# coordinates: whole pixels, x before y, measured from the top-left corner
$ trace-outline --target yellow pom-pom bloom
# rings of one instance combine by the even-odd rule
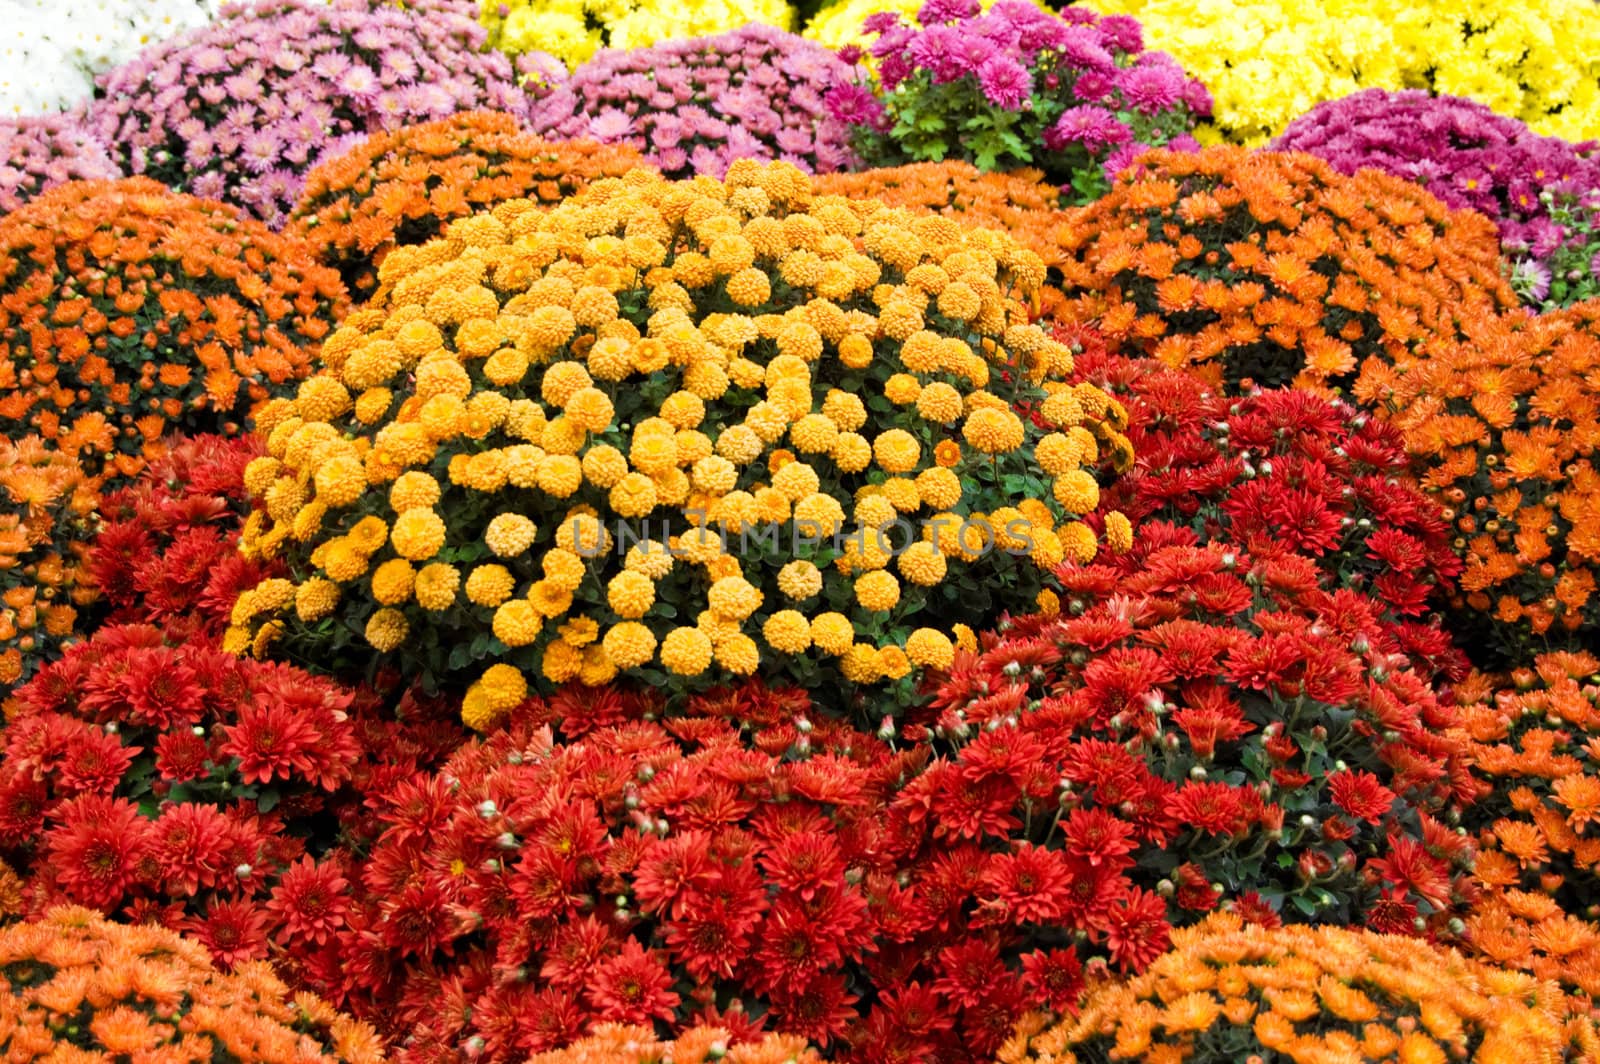
[[[837,655],[844,653],[852,644],[855,634],[854,627],[849,618],[838,612],[826,612],[813,618],[811,624],[811,638],[814,645],[828,654]]]
[[[507,513],[498,515],[491,520],[484,536],[485,542],[496,556],[506,558],[515,557],[527,551],[534,541],[537,531],[536,525],[524,515]]]
[[[799,601],[814,597],[822,590],[823,578],[819,569],[811,562],[803,559],[787,562],[779,572],[777,579],[779,589],[788,598]]]
[[[442,518],[430,509],[415,508],[405,511],[396,518],[390,537],[393,547],[401,557],[415,561],[422,561],[433,557],[443,547],[446,536],[446,527]]]
[[[787,654],[801,654],[810,648],[812,641],[810,624],[801,612],[791,609],[776,612],[767,619],[762,630],[763,637],[774,649]]]
[[[462,718],[464,723],[477,731],[485,731],[526,699],[528,695],[527,681],[521,671],[507,664],[493,664],[487,669],[479,680],[470,687],[463,701]]]
[[[680,627],[669,632],[661,644],[660,655],[661,664],[674,674],[685,676],[698,676],[708,668],[712,660],[713,646],[711,639],[703,632],[695,628]]]
[[[729,576],[716,581],[710,589],[708,599],[711,609],[719,616],[730,620],[741,621],[747,618],[761,606],[763,595],[741,576]]]
[[[527,599],[512,599],[501,604],[495,611],[492,623],[493,634],[509,647],[515,648],[531,644],[538,638],[543,626],[543,617]]]
[[[374,613],[367,623],[364,634],[367,642],[382,654],[395,650],[404,642],[409,631],[409,625],[402,613],[393,608],[383,608]]]
[[[419,605],[428,610],[437,611],[447,610],[454,604],[461,582],[459,570],[449,564],[435,563],[423,567],[416,575],[413,593]]]
[[[1107,547],[1115,554],[1122,554],[1131,550],[1133,543],[1133,528],[1129,519],[1119,511],[1112,511],[1106,514],[1104,521],[1104,536]]]
[[[403,559],[390,559],[377,567],[372,574],[372,593],[375,600],[383,605],[397,606],[410,600],[415,580],[415,570],[411,563]]]
[[[982,408],[971,412],[963,427],[963,438],[977,450],[986,454],[998,454],[1010,452],[1021,446],[1024,438],[1024,427],[1017,415],[1008,410],[998,410],[991,408]]]
[[[650,662],[654,656],[657,643],[656,638],[649,628],[637,622],[628,621],[617,624],[608,630],[602,642],[604,651],[618,670],[632,669]]]
[[[1090,514],[1099,504],[1099,485],[1089,473],[1080,469],[1074,469],[1056,478],[1053,487],[1054,497],[1067,512],[1077,515]]]
[[[498,564],[484,564],[474,568],[467,578],[465,592],[471,602],[479,606],[495,607],[507,600],[513,593],[517,578],[505,567]]]
[[[876,612],[888,611],[898,604],[900,597],[900,585],[893,575],[885,571],[872,571],[857,578],[854,585],[856,599],[864,609]]]
[[[948,636],[934,629],[928,628],[918,628],[907,638],[905,652],[910,661],[917,666],[947,671],[953,664],[955,651],[954,645]]]
[[[639,573],[625,570],[612,578],[607,587],[607,600],[612,610],[625,619],[637,619],[643,617],[654,603],[656,596],[655,584],[646,576]]]
[[[945,579],[948,564],[945,555],[931,543],[922,540],[911,544],[895,559],[900,572],[910,583],[925,587],[935,586]]]

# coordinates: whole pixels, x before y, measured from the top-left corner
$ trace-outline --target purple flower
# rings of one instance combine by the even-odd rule
[[[122,176],[99,140],[85,131],[74,115],[53,115],[0,120],[0,213],[9,213],[52,186],[71,180],[91,180],[112,179]]]
[[[1019,110],[1030,97],[1032,87],[1030,74],[1013,60],[1001,55],[995,55],[984,62],[978,72],[980,84],[987,99],[998,107],[1013,111]]]
[[[986,38],[961,31],[953,31],[946,37],[948,50],[947,62],[964,74],[975,74],[990,60],[997,57],[995,44]]]
[[[1093,154],[1104,147],[1124,144],[1131,136],[1130,130],[1106,108],[1093,105],[1081,105],[1066,110],[1044,134],[1044,143],[1053,150],[1062,150],[1073,144],[1080,144]]]
[[[926,28],[967,19],[977,15],[980,9],[977,0],[926,0],[919,9],[917,15],[918,22]]]
[[[1151,149],[1151,145],[1138,142],[1132,142],[1121,147],[1112,152],[1105,160],[1103,164],[1103,173],[1108,180],[1113,180],[1139,157]]]
[[[1103,36],[1096,30],[1086,27],[1065,27],[1059,37],[1057,47],[1067,65],[1110,74],[1116,70],[1116,63],[1105,45]]]
[[[1117,80],[1122,96],[1135,111],[1147,115],[1154,115],[1170,108],[1181,99],[1183,79],[1181,74],[1160,66],[1148,66],[1128,69],[1121,72]]]
[[[880,122],[884,114],[883,104],[874,94],[864,87],[856,84],[841,84],[830,90],[825,99],[829,114],[838,121],[852,125],[875,126]]]
[[[899,13],[888,11],[884,11],[872,14],[866,17],[862,24],[862,33],[881,35],[903,25]]]
[[[626,113],[614,109],[608,109],[595,115],[589,120],[588,135],[592,138],[603,143],[613,143],[628,137],[633,131],[633,123]]]
[[[1112,93],[1114,86],[1113,76],[1101,70],[1088,70],[1080,74],[1072,86],[1072,94],[1085,103],[1097,103],[1106,100]]]
[[[1098,22],[1098,27],[1114,48],[1127,53],[1137,53],[1143,50],[1142,27],[1138,20],[1130,16],[1113,14],[1102,17]]]
[[[1536,259],[1526,258],[1517,261],[1512,268],[1509,279],[1513,288],[1525,303],[1540,303],[1549,293],[1552,277],[1550,270]]]

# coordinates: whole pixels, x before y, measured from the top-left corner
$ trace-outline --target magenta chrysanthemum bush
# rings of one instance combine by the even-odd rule
[[[670,178],[705,174],[720,178],[737,159],[782,160],[814,174],[837,171],[851,162],[845,126],[827,116],[822,97],[836,83],[853,77],[853,68],[823,46],[768,26],[752,24],[724,34],[664,42],[646,49],[603,50],[559,85],[537,90],[529,117],[534,132],[549,138],[582,138],[637,147]]]
[[[9,213],[48,188],[72,180],[106,180],[121,176],[102,143],[84,130],[79,120],[71,114],[0,119],[0,213]]]
[[[877,166],[961,158],[987,171],[1037,167],[1081,202],[1093,201],[1107,189],[1109,179],[1150,147],[1197,148],[1190,134],[1196,120],[1211,114],[1210,93],[1164,52],[1144,51],[1141,24],[1129,16],[1099,16],[1084,8],[1068,6],[1057,17],[1024,0],[1002,0],[980,15],[978,0],[928,0],[917,12],[917,25],[906,24],[894,11],[869,15],[862,28],[877,37],[870,49],[877,62],[877,91],[860,84],[840,84],[828,93],[829,112],[852,127],[853,145],[865,162]]]
[[[1574,247],[1583,244],[1600,189],[1600,142],[1573,143],[1533,133],[1522,121],[1499,115],[1476,101],[1413,90],[1395,92],[1371,89],[1319,105],[1289,125],[1272,146],[1274,150],[1307,152],[1319,156],[1347,175],[1369,167],[1418,183],[1452,208],[1472,208],[1496,221],[1518,293],[1527,302],[1543,305],[1553,294],[1559,304],[1576,300],[1559,298],[1572,281],[1557,264],[1572,257]],[[1574,215],[1573,206],[1590,208]]]
[[[237,204],[271,224],[280,224],[295,201],[306,174],[321,158],[334,156],[372,132],[479,108],[517,111],[523,99],[508,59],[485,46],[485,31],[476,22],[446,7],[407,8],[381,0],[263,0],[251,6],[231,5],[213,25],[150,49],[101,79],[101,97],[88,111],[88,126],[111,146],[116,160],[131,173],[150,176],[184,192]]]

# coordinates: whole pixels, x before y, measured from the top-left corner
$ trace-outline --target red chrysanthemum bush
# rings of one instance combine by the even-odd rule
[[[30,909],[66,901],[191,932],[225,966],[262,958],[274,940],[298,963],[342,926],[341,890],[351,872],[347,850],[372,834],[366,797],[435,764],[461,739],[448,711],[405,697],[391,713],[375,689],[349,690],[290,666],[241,661],[195,631],[180,637],[149,624],[105,626],[19,689],[0,755],[0,853],[25,875]]]
[[[1440,500],[1457,531],[1453,546],[1466,558],[1459,605],[1480,616],[1472,642],[1502,652],[1511,664],[1521,664],[1541,648],[1590,644],[1600,627],[1600,468],[1600,300],[1544,315],[1514,314],[1468,322],[1465,342],[1390,366],[1368,366],[1357,385],[1358,396],[1398,426],[1420,471],[1422,486]]]
[[[378,288],[377,269],[391,247],[424,243],[440,235],[450,220],[493,208],[497,203],[519,198],[555,204],[602,177],[619,177],[646,164],[640,153],[627,145],[577,141],[547,141],[522,131],[511,114],[477,111],[375,134],[351,150],[321,165],[310,174],[286,230],[312,244],[321,262],[337,269],[357,298],[369,296]]]
[[[1062,569],[1062,612],[1013,621],[974,658],[960,659],[934,700],[938,732],[958,745],[911,786],[954,836],[1033,845],[1028,873],[1011,904],[1041,906],[1041,883],[1056,883],[1062,912],[1098,904],[1100,881],[1131,886],[1153,927],[1187,922],[1224,903],[1267,923],[1282,919],[1361,923],[1388,931],[1442,933],[1473,895],[1467,878],[1471,841],[1445,825],[1473,789],[1457,743],[1441,735],[1455,716],[1428,683],[1432,665],[1414,662],[1381,619],[1381,604],[1349,590],[1323,591],[1314,562],[1304,556],[1251,554],[1164,523],[1142,526],[1134,552],[1113,563]],[[1142,930],[1109,938],[1113,958],[1134,970],[1153,960],[1165,938]],[[1102,927],[1115,913],[1093,916]]]
[[[1480,852],[1473,870],[1484,896],[1467,919],[1467,939],[1472,949],[1494,963],[1526,970],[1595,999],[1600,994],[1600,858],[1600,659],[1589,653],[1552,653],[1539,656],[1532,667],[1498,678],[1477,674],[1455,691],[1461,705],[1459,733],[1467,743],[1481,795],[1464,822],[1478,836]]]
[[[92,597],[92,589],[86,584],[83,571],[84,552],[95,527],[96,491],[77,461],[32,435],[14,442],[0,438],[0,696],[5,696],[77,635],[79,611]]]
[[[236,550],[239,534],[250,507],[244,484],[244,468],[263,451],[255,437],[202,436],[173,442],[170,451],[150,464],[133,483],[104,497],[100,503],[101,526],[87,554],[86,571],[108,623],[157,625],[175,643],[194,636],[219,637],[228,623],[240,592],[282,572],[281,568],[263,560],[245,558]]]
[[[38,922],[19,923],[0,930],[0,1026],[8,1059],[66,1061],[159,1061],[174,1064],[212,1064],[217,1061],[250,1061],[258,1064],[379,1063],[385,1057],[371,1027],[342,1016],[311,994],[292,994],[266,964],[251,964],[227,975],[214,969],[200,945],[159,927],[114,925],[87,909],[65,906],[52,909]]]
[[[1102,508],[1124,512],[1132,521],[1161,520],[1188,527],[1203,539],[1237,544],[1258,558],[1300,555],[1314,560],[1328,588],[1354,590],[1373,599],[1393,620],[1392,631],[1414,660],[1431,662],[1453,679],[1466,675],[1465,660],[1438,625],[1425,619],[1431,608],[1441,605],[1462,568],[1439,504],[1412,485],[1404,439],[1394,427],[1347,402],[1297,390],[1256,391],[1241,397],[1225,397],[1200,379],[1151,360],[1089,355],[1078,360],[1083,373],[1126,406],[1136,464],[1102,494]]]
[[[819,1055],[801,1039],[793,1036],[769,1034],[756,1041],[731,1044],[728,1031],[713,1027],[697,1027],[669,1041],[663,1041],[650,1028],[622,1025],[603,1025],[589,1036],[565,1049],[551,1051],[530,1057],[527,1064],[657,1064],[668,1061],[679,1064],[819,1064]]]
[[[1059,311],[1064,320],[1096,324],[1130,353],[1151,355],[1175,367],[1194,366],[1217,383],[1347,389],[1365,362],[1388,361],[1458,338],[1457,320],[1516,307],[1516,297],[1499,273],[1499,243],[1493,224],[1473,211],[1451,211],[1418,186],[1370,169],[1345,177],[1314,156],[1218,146],[1195,153],[1153,152],[1119,178],[1108,195],[1074,213],[1064,244],[1072,255],[1062,266],[1067,301]]]
[[[167,432],[236,432],[254,405],[308,371],[319,342],[342,316],[348,300],[336,273],[314,263],[306,244],[274,233],[229,207],[172,192],[149,179],[71,183],[51,190],[0,221],[0,432],[10,436],[34,431],[84,461],[89,473],[131,476],[155,453]]]

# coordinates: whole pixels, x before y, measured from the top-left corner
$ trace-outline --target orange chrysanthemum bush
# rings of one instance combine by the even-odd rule
[[[1040,258],[1001,234],[846,197],[816,197],[797,168],[741,161],[726,178],[672,183],[647,170],[600,182],[552,210],[521,200],[452,224],[446,240],[391,252],[380,271],[386,298],[351,317],[322,350],[327,371],[260,415],[269,453],[246,472],[266,508],[244,531],[243,549],[286,559],[294,577],[248,591],[236,606],[229,646],[270,645],[328,664],[387,655],[426,684],[469,685],[463,717],[483,727],[522,701],[532,682],[604,684],[620,673],[677,691],[762,671],[816,690],[890,683],[908,695],[918,667],[947,668],[971,629],[1038,595],[1054,565],[1095,556],[1097,537],[1080,519],[1100,502],[1091,467],[1102,453],[1128,459],[1124,409],[1093,386],[1070,383],[1072,351],[1029,321],[1024,302],[1046,275]],[[1039,417],[1025,421],[1014,410],[1031,403]]]
[[[95,513],[98,497],[78,462],[32,435],[14,443],[0,438],[0,697],[7,694],[64,646],[76,632],[78,609],[92,599],[93,592],[82,572],[86,550],[97,523]]]
[[[1590,654],[1558,652],[1539,656],[1532,668],[1516,670],[1506,682],[1476,674],[1456,690],[1460,709],[1457,734],[1468,746],[1482,795],[1466,812],[1464,824],[1479,836],[1479,852],[1473,872],[1485,895],[1467,921],[1467,941],[1487,960],[1557,980],[1589,997],[1600,999],[1600,927],[1591,922],[1600,917],[1600,691],[1600,659]]]
[[[38,433],[70,454],[80,455],[90,473],[131,477],[157,452],[167,432],[235,433],[253,406],[307,371],[317,344],[344,312],[347,298],[335,272],[314,264],[309,249],[222,205],[175,193],[146,178],[60,185],[0,221],[0,434]]]
[[[1265,388],[1290,384],[1324,390],[1347,388],[1368,361],[1388,362],[1457,338],[1459,319],[1492,315],[1518,302],[1499,272],[1499,243],[1493,224],[1473,211],[1451,211],[1419,186],[1373,170],[1345,176],[1314,156],[1218,146],[1196,153],[1153,152],[1118,179],[1109,195],[1074,213],[1065,242],[1072,257],[1063,266],[1066,303],[1059,313],[1067,322],[1094,323],[1128,353],[1154,356],[1175,367],[1192,367],[1235,389],[1248,379]]]
[[[1359,398],[1388,415],[1405,435],[1408,449],[1421,467],[1423,488],[1439,497],[1456,529],[1455,545],[1467,564],[1460,580],[1463,640],[1469,648],[1504,654],[1513,664],[1527,661],[1527,650],[1590,642],[1600,630],[1600,468],[1600,300],[1544,315],[1513,314],[1470,322],[1465,342],[1391,366],[1368,366],[1356,387]]]
[[[247,964],[226,975],[213,968],[202,946],[154,925],[127,926],[112,923],[84,908],[58,907],[37,922],[17,923],[0,931],[0,1036],[9,1060],[105,1061],[126,1060],[205,1064],[220,1061],[296,1064],[315,1062],[379,1062],[385,1058],[370,1027],[342,1016],[312,994],[290,992],[265,963]]]
[[[604,1023],[587,1037],[563,1049],[535,1054],[527,1059],[527,1064],[709,1064],[818,1064],[819,1056],[802,1038],[780,1034],[766,1034],[756,1040],[733,1044],[728,1032],[714,1027],[696,1027],[668,1041],[661,1041],[654,1031],[643,1027]]]
[[[953,160],[821,175],[812,180],[817,193],[878,199],[890,205],[948,215],[967,224],[1005,231],[1041,257],[1047,267],[1059,268],[1068,253],[1063,248],[1061,235],[1069,217],[1060,210],[1060,190],[1035,169],[986,173],[963,161]]]
[[[599,177],[619,176],[647,164],[634,148],[583,141],[548,142],[521,131],[511,114],[478,111],[377,134],[313,171],[291,216],[288,231],[306,238],[324,264],[337,268],[356,298],[368,297],[377,289],[377,269],[387,251],[398,244],[421,244],[438,236],[449,221],[519,197],[557,203]]]
[[[1196,927],[1173,933],[1173,949],[1131,982],[1104,984],[1090,994],[1077,1015],[1054,1023],[1043,1014],[1027,1017],[997,1057],[1001,1064],[1095,1064],[1109,1060],[1138,1060],[1157,1064],[1273,1061],[1433,1064],[1465,1059],[1481,1064],[1519,1064],[1593,1060],[1600,1049],[1593,1020],[1571,1008],[1559,987],[1526,974],[1493,967],[1417,939],[1333,926],[1268,928],[1245,924],[1232,914],[1215,914]]]

